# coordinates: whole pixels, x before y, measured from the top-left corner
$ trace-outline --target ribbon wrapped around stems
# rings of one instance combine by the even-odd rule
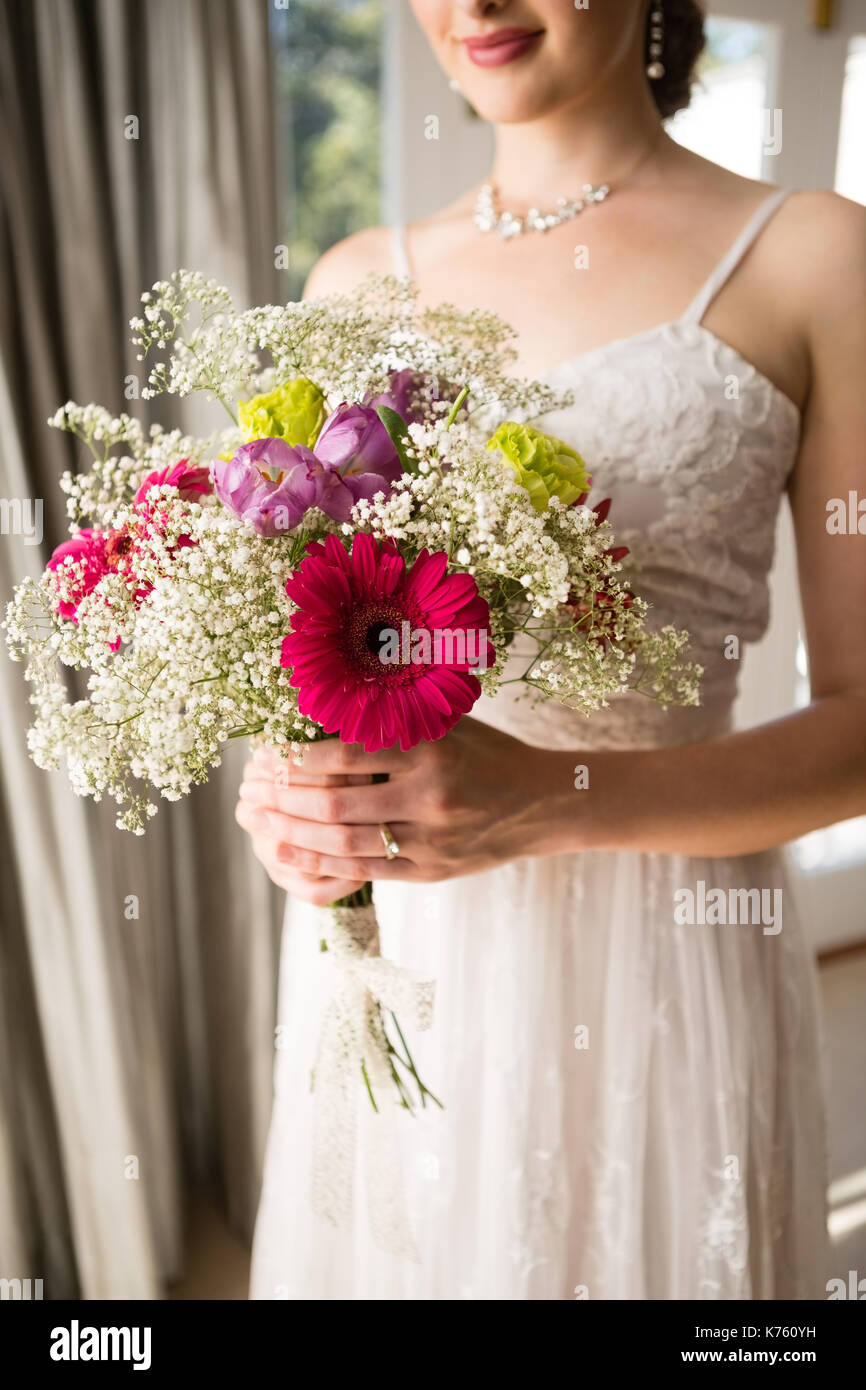
[[[313,1134],[312,1207],[318,1216],[338,1226],[346,1225],[352,1213],[360,1102],[376,1111],[364,1128],[368,1210],[373,1240],[383,1251],[418,1259],[407,1216],[396,1121],[398,1107],[413,1109],[412,1083],[423,1106],[428,1098],[439,1104],[420,1080],[397,1021],[398,1013],[422,1030],[431,1026],[435,984],[380,956],[379,929],[374,906],[332,906],[318,910],[320,928],[332,971],[332,990],[325,1008],[312,1083],[314,1101]],[[384,1013],[391,1013],[400,1047],[388,1035]]]

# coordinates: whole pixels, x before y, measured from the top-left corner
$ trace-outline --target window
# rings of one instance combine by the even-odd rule
[[[677,114],[668,125],[671,136],[687,148],[745,177],[761,178],[765,142],[772,139],[772,132],[766,128],[769,117],[766,97],[773,34],[769,26],[739,20],[710,17],[707,22],[707,45],[698,67],[698,79],[689,108]]]
[[[866,857],[866,817],[857,817],[813,832],[794,842],[792,847],[795,861],[800,869],[808,873],[821,873],[862,863]],[[799,639],[797,651],[797,684],[796,705],[804,708],[809,702],[808,658],[802,634]]]
[[[381,80],[384,16],[384,0],[292,0],[286,9],[272,9],[272,32],[276,50],[278,136],[281,166],[285,172],[283,220],[289,253],[289,298],[299,299],[310,268],[327,248],[355,231],[381,222]]]
[[[836,191],[849,198],[866,204],[866,162],[863,151],[863,136],[866,129],[866,35],[851,39],[848,50],[843,88],[840,131],[835,182]]]

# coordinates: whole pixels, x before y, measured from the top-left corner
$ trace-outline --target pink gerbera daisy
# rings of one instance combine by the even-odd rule
[[[292,670],[291,682],[299,691],[299,711],[345,742],[360,742],[369,753],[399,743],[402,750],[444,736],[472,707],[482,691],[472,667],[487,668],[496,658],[489,640],[489,610],[470,574],[447,574],[447,554],[422,551],[408,570],[396,544],[388,538],[380,543],[367,534],[357,534],[349,553],[335,536],[307,545],[307,554],[285,586],[297,609],[282,645],[281,663]],[[401,634],[403,660],[383,660],[382,640],[388,633]],[[412,658],[404,660],[411,633]]]

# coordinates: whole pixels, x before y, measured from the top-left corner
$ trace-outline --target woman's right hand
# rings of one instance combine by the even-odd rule
[[[245,798],[245,787],[265,782],[275,786],[297,785],[330,787],[365,784],[371,781],[370,775],[305,775],[302,768],[287,760],[279,765],[275,779],[272,763],[257,760],[255,755],[246,762],[235,813],[236,820],[250,836],[254,854],[263,865],[272,881],[293,896],[317,906],[325,906],[362,888],[362,881],[338,879],[301,871],[284,861],[291,851],[271,832],[269,812],[259,804],[253,805]]]

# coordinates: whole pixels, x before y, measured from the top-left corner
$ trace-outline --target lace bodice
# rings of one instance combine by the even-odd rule
[[[764,202],[681,318],[560,363],[544,375],[547,382],[573,390],[574,405],[547,415],[540,423],[580,451],[593,477],[592,502],[612,496],[611,520],[617,543],[629,546],[629,575],[634,589],[651,604],[650,622],[687,628],[692,636],[692,657],[704,668],[699,709],[664,711],[642,695],[619,696],[589,720],[550,701],[532,706],[517,686],[506,686],[496,700],[479,700],[473,715],[541,746],[644,746],[706,739],[728,730],[744,644],[760,639],[769,622],[769,577],[779,508],[798,445],[801,415],[795,404],[743,357],[702,325],[703,313],[788,192],[778,189]],[[532,647],[512,653],[513,674],[524,668]],[[739,638],[740,660],[726,655],[726,638]]]

